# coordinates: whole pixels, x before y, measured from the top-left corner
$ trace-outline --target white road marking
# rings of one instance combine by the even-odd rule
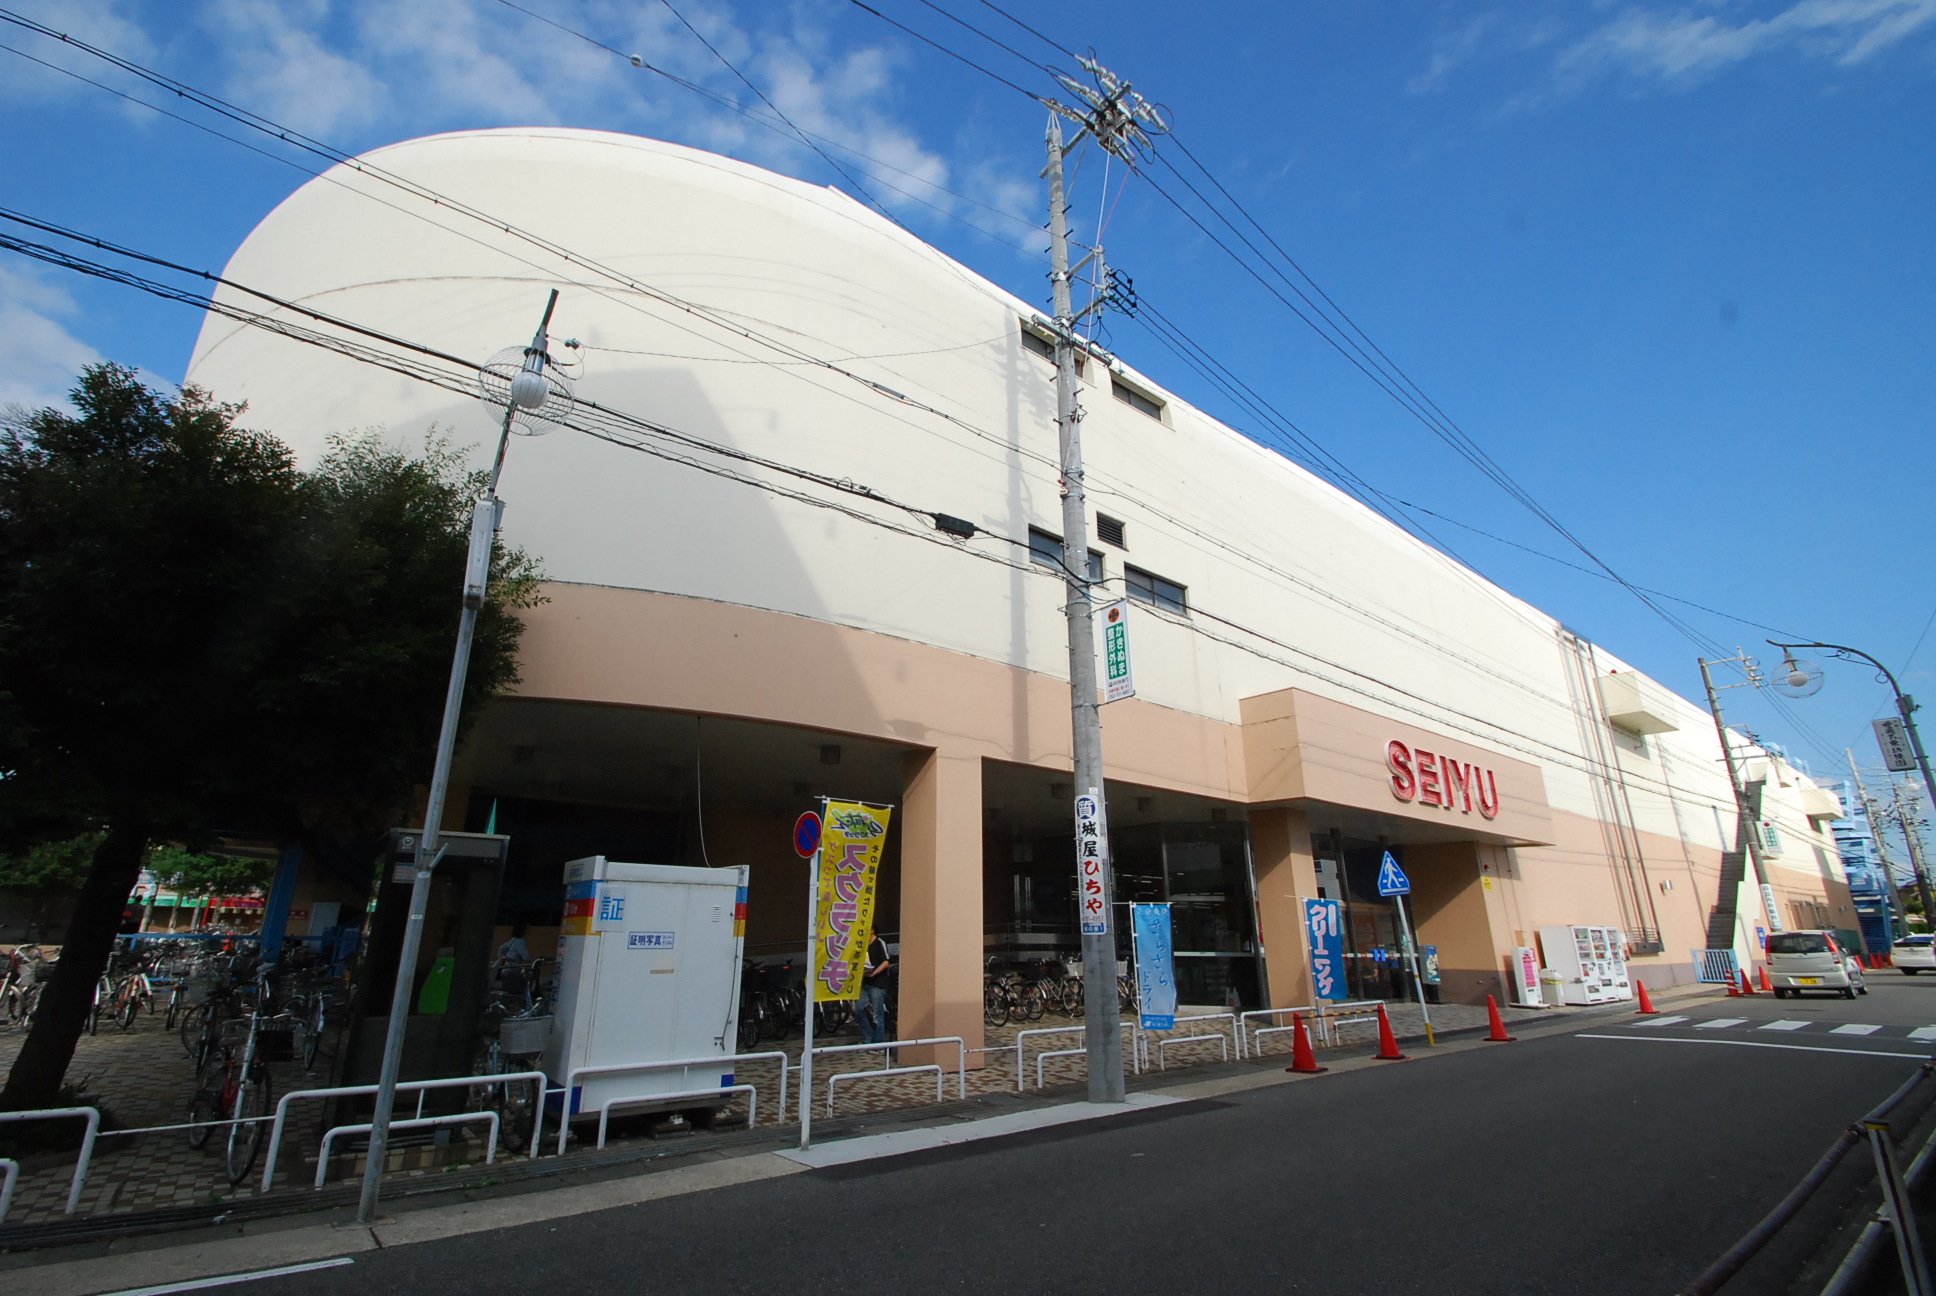
[[[1856,1024],[1851,1023],[1834,1027],[1829,1033],[1841,1035],[1855,1035],[1864,1036],[1871,1035],[1882,1028],[1878,1025]]]
[[[1761,1030],[1792,1031],[1801,1029],[1811,1024],[1806,1021],[1794,1020],[1776,1020],[1764,1024],[1757,1028]]]
[[[1907,1053],[1812,1046],[1743,1040],[1702,1039],[1698,1040],[1666,1036],[1624,1036],[1581,1033],[1573,1038],[1674,1043],[1678,1044],[1730,1046],[1830,1053],[1925,1061],[1929,1059],[1925,1053]]]
[[[1643,1028],[1664,1026],[1684,1022],[1691,1019],[1683,1015],[1671,1015],[1630,1023],[1631,1027],[1636,1029]]]
[[[316,1271],[350,1265],[355,1261],[350,1257],[344,1256],[331,1259],[255,1271],[211,1277],[108,1293],[104,1296],[166,1296],[171,1293],[191,1292],[269,1278]]]
[[[1002,1115],[945,1127],[913,1129],[852,1138],[818,1145],[806,1151],[783,1150],[774,1154],[814,1169],[950,1146],[1076,1122],[1120,1115],[1130,1111],[1168,1105],[1182,1100],[1162,1094],[1131,1093],[1123,1105],[1080,1102]]]
[[[1913,1040],[1922,1041],[1936,1040],[1936,1026],[1924,1026],[1909,1032],[1908,1038]]]
[[[1695,1024],[1694,1029],[1721,1029],[1733,1027],[1745,1023],[1749,1019],[1741,1017],[1731,1017],[1705,1020]]]

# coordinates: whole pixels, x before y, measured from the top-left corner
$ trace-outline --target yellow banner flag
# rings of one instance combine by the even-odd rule
[[[829,800],[825,805],[818,871],[814,931],[818,967],[812,997],[815,1002],[859,999],[875,908],[879,865],[892,807]]]

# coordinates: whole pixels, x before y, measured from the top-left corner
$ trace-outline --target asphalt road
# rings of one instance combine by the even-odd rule
[[[1889,1094],[1936,1046],[1908,1034],[1936,1022],[1936,978],[1880,974],[1871,995],[1855,1001],[1710,1000],[1673,1012],[1684,1021],[1611,1017],[1559,1034],[985,1142],[828,1169],[566,1219],[361,1255],[342,1268],[248,1284],[250,1296],[367,1293],[656,1293],[1149,1292],[1472,1293],[1672,1293],[1744,1232],[1805,1172],[1846,1123]],[[1823,1202],[1727,1292],[1782,1292],[1827,1235],[1837,1203]]]

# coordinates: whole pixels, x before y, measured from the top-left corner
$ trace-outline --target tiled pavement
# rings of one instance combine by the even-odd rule
[[[260,1181],[261,1162],[242,1185],[230,1186],[222,1169],[222,1137],[212,1137],[201,1152],[189,1148],[183,1130],[100,1140],[80,1206],[83,1214],[122,1213],[207,1204],[255,1194]],[[177,1037],[153,1016],[125,1034],[108,1025],[99,1036],[82,1038],[69,1075],[112,1114],[113,1125],[123,1129],[185,1122],[193,1088],[189,1064]],[[62,1216],[73,1156],[47,1153],[26,1160],[7,1223],[39,1222]],[[1072,1020],[1051,1015],[1038,1022],[988,1029],[984,1050],[970,1058],[967,1087],[970,1096],[1016,1090],[1015,1039],[1020,1030],[1073,1026]],[[834,1111],[841,1117],[934,1103],[934,1077],[930,1074],[854,1081],[839,1087]],[[296,1146],[280,1157],[277,1191],[299,1191],[312,1180],[318,1127],[313,1119],[290,1131]],[[827,1076],[886,1066],[880,1053],[841,1053],[816,1058],[815,1114],[826,1113]],[[760,1061],[737,1067],[737,1079],[758,1085],[762,1125],[777,1119],[777,1063]],[[1078,1031],[1028,1038],[1024,1068],[1028,1088],[1034,1088],[1037,1053],[1081,1046]],[[1452,1030],[1486,1024],[1485,1009],[1462,1005],[1433,1005],[1434,1027]],[[1231,1034],[1229,1020],[1182,1023],[1176,1030],[1147,1035],[1149,1066],[1158,1065],[1157,1040],[1192,1034]],[[1221,1047],[1189,1044],[1164,1050],[1166,1071],[1223,1059]],[[296,1062],[273,1064],[274,1093],[329,1084],[326,1074],[304,1075]],[[1080,1083],[1086,1070],[1078,1055],[1047,1060],[1043,1080],[1050,1088]],[[1389,1005],[1392,1028],[1402,1036],[1423,1034],[1417,1005]],[[1375,1026],[1364,1023],[1343,1028],[1338,1047],[1354,1051],[1375,1043]],[[10,1066],[24,1033],[0,1033],[0,1069]],[[787,1040],[762,1044],[761,1049],[783,1049],[797,1067],[801,1044],[797,1033]],[[1289,1034],[1263,1040],[1264,1054],[1289,1053]],[[944,1095],[956,1097],[953,1049],[937,1060],[950,1069]],[[858,1042],[851,1029],[827,1043]],[[482,1147],[473,1137],[470,1151],[481,1161]],[[795,1092],[788,1117],[798,1119]],[[317,1064],[326,1072],[327,1054]]]

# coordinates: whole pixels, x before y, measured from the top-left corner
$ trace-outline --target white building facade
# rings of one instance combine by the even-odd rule
[[[1030,554],[1060,532],[1053,370],[1029,324],[1040,313],[840,194],[677,145],[584,131],[519,129],[445,135],[390,146],[306,184],[261,222],[228,265],[230,279],[331,315],[478,361],[525,339],[555,286],[554,351],[583,360],[577,396],[730,452],[620,429],[671,459],[570,430],[513,444],[502,484],[506,537],[541,559],[549,601],[528,614],[522,685],[483,718],[461,755],[448,826],[504,831],[513,839],[499,922],[555,926],[557,867],[575,855],[751,866],[748,949],[777,958],[802,947],[805,873],[788,844],[792,817],[823,793],[896,805],[880,926],[900,939],[900,1034],[979,1036],[985,959],[1075,950],[1068,696],[1062,579]],[[1133,369],[1089,358],[1082,373],[1083,433],[1102,600],[1130,595],[1137,695],[1102,712],[1118,900],[1170,900],[1186,999],[1300,1005],[1312,995],[1300,900],[1344,899],[1355,992],[1397,992],[1381,954],[1397,937],[1366,873],[1389,848],[1413,878],[1420,940],[1437,948],[1443,997],[1470,1002],[1500,992],[1512,950],[1559,923],[1620,928],[1649,984],[1688,980],[1717,902],[1736,817],[1709,715],[1324,483],[1191,407]],[[331,434],[379,426],[406,444],[434,425],[485,455],[496,433],[479,402],[211,316],[188,376],[313,461]],[[1776,755],[1744,751],[1771,829],[1770,880],[1786,926],[1802,915],[1856,925],[1828,824],[1841,807]],[[975,524],[975,538],[949,539],[930,520],[769,466],[799,468]],[[1765,918],[1750,874],[1730,937],[1747,954]]]

